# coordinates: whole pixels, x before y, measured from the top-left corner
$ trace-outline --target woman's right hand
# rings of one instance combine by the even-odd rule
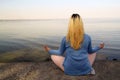
[[[104,43],[102,43],[104,42],[100,43],[99,47],[102,49],[103,47],[104,49]]]
[[[46,44],[44,47],[45,51],[47,51],[47,53],[50,49]]]

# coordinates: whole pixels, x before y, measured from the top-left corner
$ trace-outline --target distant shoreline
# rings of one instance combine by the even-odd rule
[[[0,21],[41,21],[54,20],[68,20],[66,19],[0,19]]]
[[[65,20],[69,21],[69,19],[67,18],[56,18],[54,19],[0,19],[0,21],[46,21],[49,20],[47,21],[54,20]],[[84,18],[82,19],[86,21],[87,20],[94,20],[98,19],[99,20],[103,20],[104,19],[105,23],[106,21],[110,22],[109,21],[111,22],[116,21],[120,21],[120,18],[88,18]]]

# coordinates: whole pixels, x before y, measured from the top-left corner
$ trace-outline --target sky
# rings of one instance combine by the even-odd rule
[[[77,13],[81,15],[84,18],[120,18],[120,0],[0,0],[0,19],[65,19],[70,17],[73,13]]]

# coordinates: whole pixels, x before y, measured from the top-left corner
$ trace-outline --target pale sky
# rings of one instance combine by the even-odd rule
[[[0,19],[57,19],[66,18],[70,17],[71,14],[76,13],[80,14],[83,18],[120,18],[120,0],[0,0]]]

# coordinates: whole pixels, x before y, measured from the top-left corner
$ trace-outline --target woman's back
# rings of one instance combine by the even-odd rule
[[[90,64],[89,60],[88,59],[88,54],[90,49],[89,49],[91,41],[90,37],[86,34],[84,36],[83,44],[82,42],[81,48],[77,49],[78,50],[73,49],[70,45],[70,43],[66,42],[66,38],[63,38],[63,41],[65,41],[65,48],[66,48],[65,52],[66,56],[65,54],[65,60],[63,64],[65,69],[65,73],[71,75],[84,75],[91,71],[92,67]],[[96,49],[97,51],[97,48]]]

